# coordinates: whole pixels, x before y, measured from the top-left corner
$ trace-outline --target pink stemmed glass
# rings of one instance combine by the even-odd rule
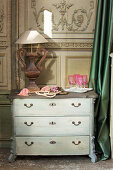
[[[78,77],[81,75],[78,74],[74,74],[74,79],[75,83],[77,86],[78,88],[79,86]]]
[[[83,78],[80,74],[78,77],[78,82],[80,89],[82,86],[83,82]]]
[[[87,75],[82,75],[83,81],[83,85],[85,89],[85,85],[87,84]]]
[[[68,80],[70,85],[72,86],[74,83],[74,79],[73,75],[68,75]]]

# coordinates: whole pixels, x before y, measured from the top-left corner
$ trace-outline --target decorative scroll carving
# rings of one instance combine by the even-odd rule
[[[71,48],[84,49],[92,49],[93,47],[93,43],[86,43],[88,42],[84,43],[80,42],[81,43],[69,42],[60,42],[58,43],[47,43],[40,45],[44,48]]]
[[[54,13],[53,16],[53,30],[58,31],[59,31],[59,26],[63,27],[62,28],[62,30],[64,30],[66,25],[68,30],[68,25],[69,25],[66,17],[65,16],[67,11],[68,13],[68,11],[74,4],[69,3],[67,4],[65,0],[62,1],[62,2],[55,4],[53,4],[54,8],[55,6],[56,8],[60,14],[60,18],[57,24],[55,23],[54,18]]]
[[[52,4],[52,7],[56,7],[55,8],[58,12],[59,16],[59,20],[55,21],[55,15],[54,10],[48,9],[46,9],[43,5],[39,11],[37,11],[36,6],[36,0],[31,0],[31,8],[33,8],[33,13],[37,26],[39,30],[43,31],[43,26],[44,22],[43,15],[44,10],[52,11],[52,19],[53,31],[59,32],[60,30],[63,31],[73,32],[78,31],[86,31],[90,23],[94,8],[94,0],[90,0],[90,5],[89,9],[86,9],[82,8],[76,9],[76,2],[75,4],[69,3],[66,2],[66,0],[62,0],[61,2],[54,4]],[[71,7],[73,7],[75,6],[74,10],[75,9],[70,17],[71,18],[70,21],[68,21],[66,13],[70,13]],[[39,18],[41,18],[41,20],[42,24],[39,23]]]
[[[0,10],[0,33],[3,33],[4,23],[4,8],[3,6]]]
[[[36,0],[31,0],[31,8],[35,7],[36,5]]]
[[[7,48],[7,42],[5,41],[0,41],[0,47],[5,48]]]

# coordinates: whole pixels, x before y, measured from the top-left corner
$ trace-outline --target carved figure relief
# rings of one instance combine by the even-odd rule
[[[37,12],[37,4],[36,0],[31,0],[31,8],[33,9],[33,13],[35,20],[36,23],[39,30],[43,31],[43,26],[44,18],[43,20],[44,14],[43,16],[44,10],[52,11],[52,31],[58,32],[61,31],[73,32],[78,31],[86,31],[90,23],[92,15],[94,11],[94,0],[90,0],[89,3],[89,7],[88,9],[82,8],[77,8],[76,3],[76,2],[73,3],[69,2],[65,1],[67,0],[62,0],[56,3],[52,3],[48,10],[46,6],[42,6]],[[56,9],[59,16],[58,20],[55,20],[55,16],[56,14],[53,9]],[[71,15],[69,19],[67,18],[67,14],[70,13],[71,10]],[[42,23],[41,25],[40,23],[40,19]],[[72,11],[73,9],[73,13]]]
[[[54,19],[54,13],[53,16],[53,30],[58,31],[59,29],[60,24],[63,31],[65,28],[64,29],[65,25],[68,29],[68,24],[69,26],[67,19],[65,15],[67,14],[65,13],[69,11],[68,10],[75,4],[68,3],[67,4],[65,0],[61,1],[60,3],[56,4],[52,4],[58,11],[60,13],[60,17],[58,22],[57,25]]]

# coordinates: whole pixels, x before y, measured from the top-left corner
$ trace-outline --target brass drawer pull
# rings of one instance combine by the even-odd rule
[[[78,143],[74,143],[76,142],[74,141],[71,142],[75,145],[79,145],[81,142],[82,141],[78,141]]]
[[[29,145],[26,141],[25,144],[28,146],[30,146],[34,144],[34,142],[31,142]]]
[[[33,124],[33,122],[32,122],[29,124],[26,122],[23,123],[26,124],[28,126],[34,125]]]
[[[50,103],[49,106],[56,106],[56,103]]]
[[[34,104],[30,104],[29,106],[26,104],[23,105],[26,106],[28,108],[32,107],[33,105]]]
[[[50,141],[50,144],[56,144],[56,142],[54,141]]]
[[[70,104],[75,107],[77,107],[81,106],[81,103],[78,103],[78,105],[75,105],[74,103]]]
[[[73,120],[72,123],[72,124],[76,126],[80,125],[81,123],[81,121],[78,121],[77,125]]]
[[[55,125],[56,123],[57,122],[52,122],[54,121],[48,123],[51,125]]]

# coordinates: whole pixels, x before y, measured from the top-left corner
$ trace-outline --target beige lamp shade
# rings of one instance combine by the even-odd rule
[[[27,30],[29,31],[25,31],[16,42],[16,44],[30,44],[43,43],[47,43],[48,41],[36,30]]]

